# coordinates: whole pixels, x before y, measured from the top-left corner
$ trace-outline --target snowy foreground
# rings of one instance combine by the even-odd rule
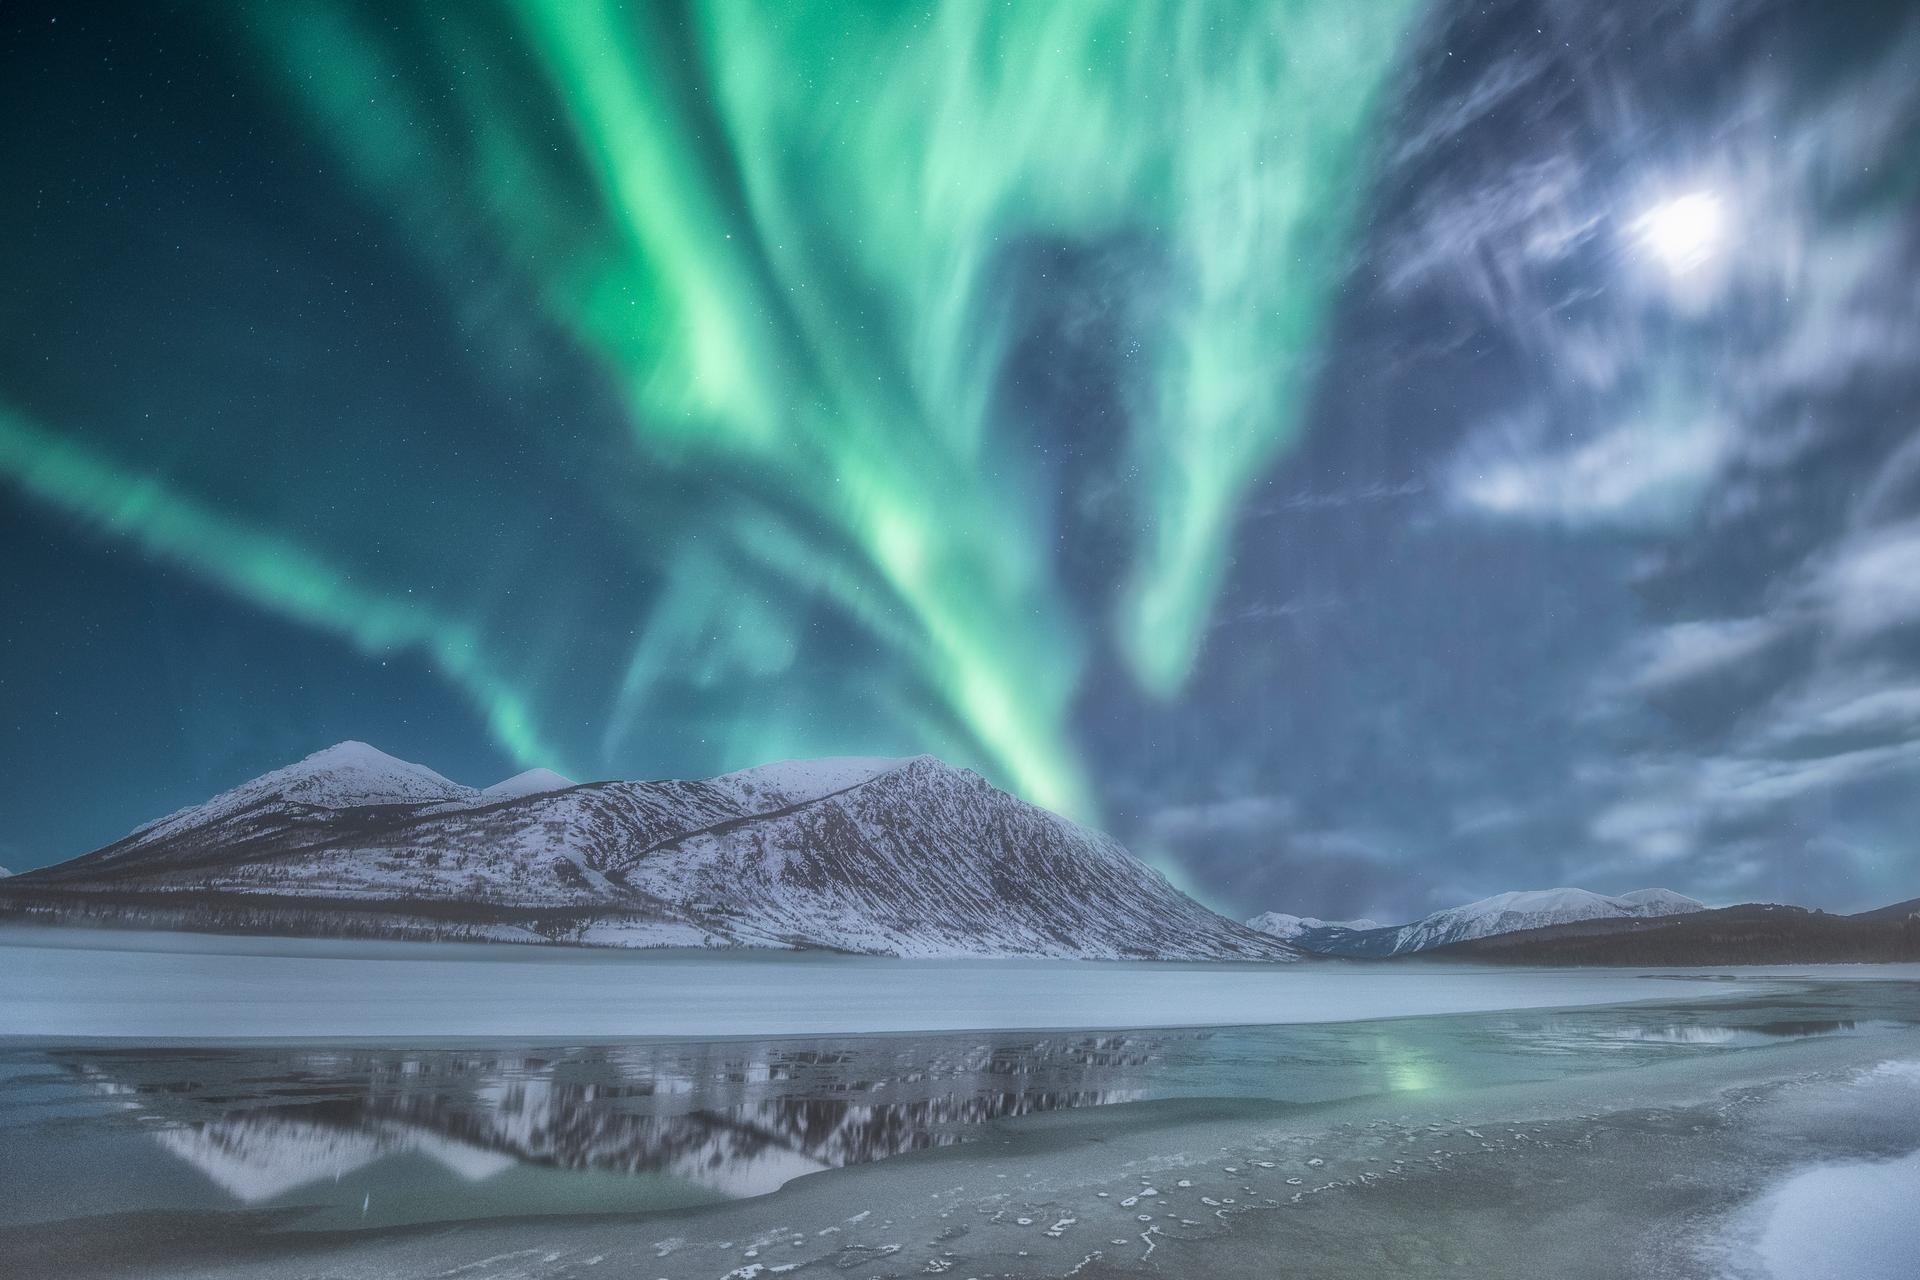
[[[495,945],[277,939],[20,928],[0,931],[0,967],[9,987],[0,1008],[0,1035],[63,1039],[95,1037],[203,1041],[243,1038],[559,1038],[764,1036],[985,1029],[1158,1027],[1329,1022],[1725,995],[1728,988],[1711,975],[1652,974],[1635,971],[1406,968],[1327,963],[1303,966],[981,960],[900,960],[871,957],[695,952],[593,952]]]
[[[617,954],[167,937],[42,935],[3,941],[0,1060],[0,1256],[20,1275],[372,1280],[458,1276],[470,1280],[765,1280],[778,1275],[1013,1277],[1675,1277],[1705,1280],[1905,1280],[1920,1244],[1920,969],[1896,966],[1645,974],[1345,966],[1187,966]]]

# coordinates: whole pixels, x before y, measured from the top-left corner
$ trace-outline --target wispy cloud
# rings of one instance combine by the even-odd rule
[[[1652,629],[1635,638],[1630,648],[1628,685],[1641,692],[1657,692],[1719,676],[1741,668],[1780,640],[1788,624],[1780,618],[1766,616],[1686,621]]]
[[[1132,839],[1143,849],[1170,853],[1191,872],[1206,899],[1248,916],[1269,909],[1333,919],[1369,916],[1380,919],[1410,919],[1435,907],[1432,884],[1418,863],[1386,853],[1377,834],[1330,825],[1312,815],[1292,796],[1267,791],[1163,805],[1146,813]]]
[[[1169,805],[1153,811],[1146,817],[1145,828],[1151,838],[1172,840],[1253,833],[1273,833],[1293,825],[1297,818],[1297,803],[1289,797],[1280,795],[1247,795],[1235,797]]]
[[[1728,459],[1734,437],[1727,425],[1709,415],[1676,423],[1636,420],[1608,427],[1570,447],[1547,446],[1537,438],[1547,434],[1544,421],[1536,431],[1488,431],[1474,437],[1451,465],[1447,489],[1457,507],[1496,517],[1580,527],[1602,525],[1637,527],[1673,525],[1686,517]]]
[[[1719,49],[1738,37],[1788,42],[1797,26],[1756,5],[1703,4],[1678,28],[1650,9],[1614,8],[1580,49],[1553,41],[1516,51],[1444,111],[1410,127],[1393,163],[1432,175],[1386,242],[1380,281],[1405,304],[1439,298],[1450,317],[1465,309],[1523,359],[1525,392],[1474,421],[1433,472],[1442,510],[1464,520],[1587,535],[1631,551],[1640,567],[1629,580],[1642,611],[1602,676],[1584,687],[1568,714],[1615,738],[1582,744],[1567,809],[1584,815],[1566,864],[1590,869],[1682,867],[1727,889],[1792,878],[1795,859],[1867,857],[1871,845],[1839,837],[1840,826],[1910,831],[1920,812],[1920,555],[1920,365],[1919,241],[1913,236],[1909,135],[1920,114],[1920,21],[1909,21],[1844,77],[1812,89],[1783,59],[1754,58],[1684,108],[1706,113],[1683,127],[1661,111],[1673,101],[1606,64],[1628,41],[1673,58],[1691,41]],[[1523,91],[1538,131],[1514,146],[1464,147],[1462,132],[1488,129]],[[1592,9],[1544,3],[1547,20],[1593,19]],[[1564,111],[1539,110],[1546,84],[1563,94]],[[1696,235],[1677,253],[1668,233]]]
[[[1869,637],[1888,630],[1920,624],[1920,518],[1852,537],[1839,547],[1820,573],[1815,590],[1825,599],[1832,624],[1844,638]]]
[[[1424,480],[1411,479],[1397,482],[1376,481],[1345,488],[1317,491],[1305,490],[1249,505],[1247,515],[1255,517],[1341,509],[1415,498],[1428,492],[1429,487]]]
[[[1296,597],[1279,601],[1254,603],[1221,613],[1213,626],[1220,628],[1305,617],[1338,611],[1346,607],[1346,601],[1333,597]]]

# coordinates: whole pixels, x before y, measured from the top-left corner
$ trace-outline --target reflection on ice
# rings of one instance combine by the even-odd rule
[[[1626,1028],[1617,1033],[1620,1038],[1645,1043],[1661,1043],[1691,1045],[1756,1045],[1785,1039],[1853,1033],[1860,1025],[1854,1020],[1808,1020],[1767,1022],[1741,1026],[1705,1024],[1691,1024]]]
[[[963,1140],[984,1122],[1042,1111],[1182,1094],[1236,1093],[1307,1100],[1361,1092],[1425,1092],[1474,1076],[1473,1045],[1434,1037],[1432,1028],[1390,1023],[1340,1029],[1080,1036],[947,1045],[930,1056],[883,1041],[625,1046],[523,1052],[330,1050],[253,1054],[78,1055],[71,1064],[93,1087],[156,1124],[152,1138],[243,1204],[265,1204],[402,1155],[422,1157],[450,1178],[471,1184],[515,1168],[658,1176],[727,1199],[765,1194],[800,1176]],[[1736,1048],[1791,1037],[1852,1033],[1856,1021],[1757,1019],[1744,1023],[1644,1023],[1618,1015],[1554,1021],[1546,1034],[1523,1018],[1494,1028],[1548,1047],[1569,1043],[1590,1054],[1618,1046]]]
[[[213,1182],[243,1204],[266,1203],[313,1182],[341,1177],[398,1152],[420,1152],[465,1181],[481,1181],[514,1165],[514,1157],[403,1125],[373,1124],[358,1130],[271,1116],[249,1116],[240,1119],[162,1130],[152,1136],[161,1146],[206,1174]]]
[[[611,1047],[548,1053],[329,1051],[279,1054],[266,1063],[252,1053],[135,1057],[103,1052],[75,1055],[69,1065],[96,1091],[155,1124],[150,1137],[243,1205],[266,1204],[401,1155],[421,1156],[457,1180],[476,1183],[514,1167],[662,1176],[729,1198],[764,1194],[802,1175],[960,1141],[981,1122],[1051,1109],[1132,1100],[1139,1090],[1088,1084],[1087,1077],[1138,1068],[1148,1056],[1119,1036],[987,1046],[906,1069],[858,1053],[772,1046]]]
[[[278,1227],[354,1230],[406,1223],[559,1214],[626,1214],[695,1207],[761,1195],[807,1175],[970,1140],[993,1121],[1062,1109],[1141,1101],[1318,1105],[1377,1098],[1386,1117],[1492,1087],[1761,1051],[1788,1038],[1869,1040],[1920,1023],[1920,984],[1874,982],[1739,993],[1715,1001],[1322,1024],[1093,1033],[1007,1033],[631,1043],[573,1047],[33,1048],[0,1051],[0,1124],[11,1164],[27,1173],[0,1201],[0,1228],[113,1212],[255,1209]],[[1302,1196],[1328,1178],[1308,1165],[1292,1172]],[[1467,1133],[1470,1151],[1520,1138]],[[1362,1164],[1352,1176],[1363,1182],[1401,1166]]]

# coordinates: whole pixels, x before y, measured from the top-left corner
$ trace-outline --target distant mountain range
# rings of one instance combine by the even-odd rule
[[[1781,904],[1749,904],[1715,909],[1668,890],[1648,889],[1612,898],[1573,888],[1503,894],[1435,913],[1405,926],[1361,928],[1369,921],[1328,922],[1271,912],[1248,922],[1314,955],[1354,957],[1422,956],[1476,961],[1552,965],[1626,965],[1669,966],[1782,963],[1920,961],[1920,899],[1846,917]]]
[[[156,821],[92,853],[0,883],[0,918],[262,933],[524,940],[615,946],[808,947],[893,955],[1021,955],[1090,958],[1294,960],[1301,954],[1284,941],[1222,917],[1189,898],[1111,839],[995,789],[979,776],[932,759],[834,759],[773,764],[704,781],[576,783],[539,769],[478,791],[357,742],[345,742]]]
[[[1303,938],[1316,940],[1377,930],[1383,927],[1376,921],[1365,919],[1331,922],[1312,917],[1301,917],[1278,912],[1266,912],[1247,921],[1249,927],[1291,942]]]
[[[1595,919],[1494,935],[1443,945],[1429,954],[1474,961],[1554,965],[1683,965],[1920,962],[1920,898],[1853,915],[1835,915],[1790,905],[1746,904],[1676,916],[1628,919]]]
[[[1665,889],[1647,889],[1612,897],[1572,888],[1504,893],[1434,913],[1412,923],[1398,926],[1381,926],[1370,920],[1328,922],[1271,912],[1253,918],[1247,923],[1314,954],[1356,957],[1385,957],[1422,952],[1462,941],[1561,924],[1598,919],[1638,919],[1704,911],[1704,903]]]

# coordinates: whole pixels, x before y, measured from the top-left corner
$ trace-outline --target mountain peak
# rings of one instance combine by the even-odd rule
[[[1688,913],[1707,909],[1705,904],[1694,898],[1663,888],[1646,888],[1619,895],[1617,900],[1638,908],[1648,915],[1677,914]]]
[[[322,775],[374,785],[378,791],[443,791],[450,794],[464,794],[473,791],[419,764],[389,754],[354,738],[306,755],[287,767],[254,780],[265,781],[271,777],[288,781]]]
[[[912,762],[895,758],[850,756],[776,761],[708,779],[709,785],[738,796],[759,808],[776,808],[815,799],[867,782]]]
[[[313,752],[286,768],[315,770],[342,768],[390,769],[419,769],[424,767],[400,760],[363,741],[348,739]]]
[[[359,740],[346,740],[315,752],[290,765],[258,777],[208,803],[211,808],[231,799],[244,802],[276,797],[318,807],[341,808],[370,804],[425,803],[472,798],[474,791],[449,780],[428,767],[397,758]]]
[[[572,780],[550,769],[535,767],[497,782],[483,789],[481,795],[490,799],[509,799],[570,789],[577,784]]]
[[[1342,930],[1356,932],[1375,930],[1383,927],[1376,921],[1365,918],[1341,921],[1328,921],[1313,917],[1302,917],[1286,913],[1269,911],[1258,915],[1245,922],[1249,928],[1290,941],[1311,933]]]

